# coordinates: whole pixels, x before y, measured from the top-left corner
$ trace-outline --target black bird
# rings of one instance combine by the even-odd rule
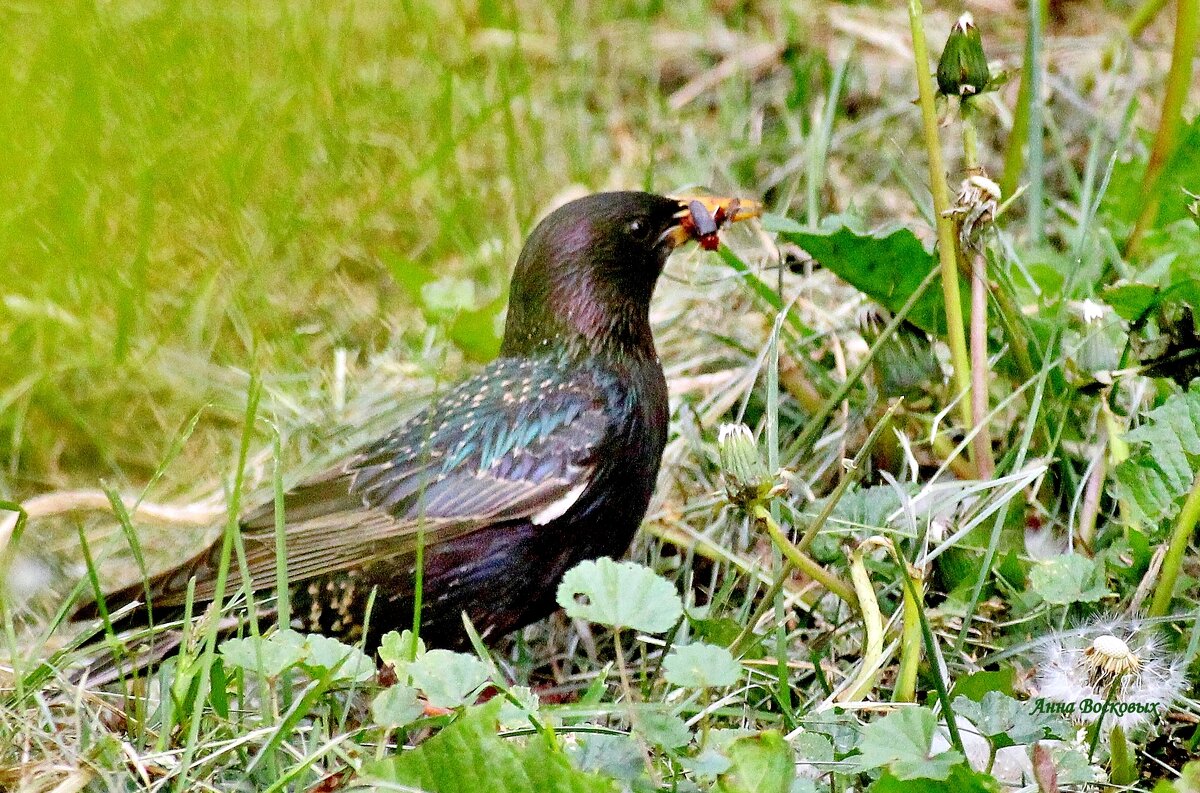
[[[648,507],[668,432],[668,394],[649,324],[649,303],[670,252],[697,233],[692,213],[722,209],[730,221],[756,214],[754,206],[713,198],[702,203],[637,192],[594,194],[557,208],[534,229],[515,267],[501,356],[396,430],[291,490],[284,499],[287,571],[294,627],[376,647],[382,633],[412,625],[418,542],[423,542],[422,638],[436,647],[462,647],[466,639],[461,617],[464,611],[485,640],[494,640],[553,612],[556,588],[564,572],[583,559],[623,555]],[[105,596],[107,610],[148,599],[158,622],[180,613],[192,578],[196,604],[213,600],[220,549],[219,541],[180,566]],[[241,529],[251,587],[268,592],[276,587],[275,508],[271,501],[243,516]],[[139,606],[125,624],[145,623],[145,606]],[[372,590],[375,594],[366,637],[363,623]],[[75,616],[95,616],[95,603],[85,605]],[[239,579],[233,568],[231,592]]]

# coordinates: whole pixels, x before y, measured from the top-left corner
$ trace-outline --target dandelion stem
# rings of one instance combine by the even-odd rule
[[[798,570],[816,581],[851,605],[857,606],[858,601],[854,591],[849,585],[828,571],[812,558],[798,549],[786,536],[766,507],[759,505],[755,507],[753,517],[764,526],[775,545],[789,562]]]
[[[1149,617],[1162,617],[1167,615],[1170,605],[1176,581],[1180,572],[1189,541],[1200,517],[1200,474],[1198,474],[1176,521],[1168,550],[1160,571],[1160,575],[1148,613]]]
[[[951,205],[939,135],[929,57],[923,24],[923,10],[920,0],[909,0],[908,9],[925,143],[928,157],[929,178],[937,229],[939,259],[947,325],[947,336],[954,373],[955,391],[965,396],[959,404],[964,428],[972,426],[970,361],[968,354],[960,293],[955,221],[948,215]]]
[[[864,553],[871,548],[890,543],[879,538],[870,538],[860,544],[852,553],[850,565],[851,576],[857,596],[865,631],[865,643],[859,671],[851,685],[842,692],[838,699],[843,702],[856,702],[869,694],[875,685],[883,652],[883,625],[877,598],[864,562]]]
[[[986,258],[980,249],[968,251],[969,241],[964,241],[961,234],[956,234],[956,241],[963,264],[970,274],[971,284],[970,345],[971,399],[972,426],[976,430],[972,444],[972,456],[978,478],[989,480],[994,472],[991,442],[986,419],[988,411],[988,360],[987,349],[988,327],[988,291]],[[978,136],[974,119],[974,101],[969,97],[963,97],[960,102],[964,163],[968,175],[984,175],[978,153]]]
[[[924,593],[924,582],[910,571],[914,584],[913,588],[905,587],[903,594],[903,618],[900,661],[893,701],[900,702],[915,702],[915,690],[919,664],[922,650],[922,640],[920,618],[920,600]],[[900,564],[905,564],[905,560],[899,559]]]

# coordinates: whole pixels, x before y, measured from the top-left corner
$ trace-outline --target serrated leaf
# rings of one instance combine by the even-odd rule
[[[791,748],[778,732],[771,730],[735,740],[725,751],[731,762],[730,768],[718,776],[717,790],[723,793],[788,793],[795,773]]]
[[[820,733],[805,730],[792,736],[791,742],[798,758],[803,761],[810,763],[832,762],[834,758],[834,751],[832,742],[828,737]]]
[[[400,727],[408,724],[420,717],[424,712],[424,705],[419,701],[417,689],[401,685],[393,685],[376,695],[371,704],[372,717],[377,725],[389,727]]]
[[[699,642],[682,646],[675,645],[663,662],[663,671],[665,679],[672,684],[689,688],[725,687],[735,684],[741,675],[741,666],[726,648]]]
[[[569,616],[612,627],[622,627],[649,633],[661,633],[671,628],[682,614],[682,602],[673,584],[644,566],[629,562],[616,562],[604,556],[594,561],[584,561],[566,573],[557,591],[557,601]]]
[[[314,677],[332,673],[332,681],[347,680],[365,681],[375,674],[375,663],[360,650],[323,635],[305,635],[285,628],[265,638],[250,637],[226,640],[221,646],[221,653],[227,665],[255,672],[261,659],[263,673],[272,678],[277,677],[286,669],[299,666]]]
[[[781,231],[781,237],[801,247],[825,267],[892,311],[898,311],[937,264],[936,258],[908,228],[882,230],[873,234],[859,234],[844,226],[832,232]],[[935,285],[927,290],[908,315],[908,320],[929,333],[944,337],[947,329],[942,291]],[[970,294],[963,282],[960,292],[965,296]],[[964,315],[969,312],[964,301]]]
[[[548,738],[538,734],[529,737],[524,744],[502,739],[497,734],[498,716],[501,703],[497,698],[484,705],[469,709],[452,724],[413,750],[403,752],[386,760],[368,763],[361,772],[365,780],[439,793],[605,793],[615,793],[619,789],[615,781],[574,768],[565,753],[555,747]]]
[[[1157,185],[1151,188],[1160,201],[1153,228],[1161,228],[1177,221],[1192,218],[1187,206],[1192,202],[1184,188],[1194,189],[1200,182],[1200,116],[1179,130],[1178,141],[1163,170]],[[1119,227],[1131,227],[1141,213],[1146,197],[1141,183],[1146,169],[1146,159],[1140,158],[1117,163],[1114,168],[1100,210]]]
[[[863,728],[858,763],[863,770],[885,768],[899,780],[925,779],[946,780],[952,768],[965,759],[959,752],[951,750],[936,754],[932,753],[932,740],[936,722],[934,713],[925,707],[904,707]]]
[[[531,723],[530,716],[538,713],[540,702],[538,695],[530,688],[526,686],[514,686],[507,689],[508,696],[504,696],[499,718],[501,726],[507,729],[520,729],[529,727]]]
[[[488,681],[490,674],[489,666],[475,656],[436,648],[427,652],[407,667],[414,686],[421,690],[432,705],[447,708],[454,708],[472,702],[483,684]]]
[[[684,757],[680,759],[681,766],[697,781],[701,780],[712,781],[720,774],[725,772],[732,767],[732,762],[725,754],[710,746],[701,751],[692,757]]]
[[[1029,573],[1030,588],[1048,603],[1059,605],[1096,602],[1111,593],[1106,586],[1102,567],[1095,561],[1074,553],[1066,553],[1052,559],[1036,563]]]
[[[1126,434],[1125,439],[1131,446],[1131,455],[1115,468],[1114,496],[1138,513],[1131,517],[1151,524],[1174,518],[1200,470],[1200,390],[1174,395],[1146,415],[1142,424]]]

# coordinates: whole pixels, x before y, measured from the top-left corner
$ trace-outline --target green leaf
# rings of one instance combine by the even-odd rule
[[[898,311],[917,289],[932,269],[938,266],[937,259],[907,227],[882,230],[873,234],[859,234],[844,226],[832,232],[783,231],[780,237],[800,246],[824,266],[893,312]],[[930,287],[908,315],[908,320],[929,333],[943,337],[947,331],[943,297],[940,289]],[[960,292],[969,296],[969,290],[963,281]],[[964,315],[968,313],[968,305],[964,302]]]
[[[805,730],[791,736],[791,744],[798,760],[814,765],[821,772],[836,770],[835,766],[826,765],[835,761],[834,747],[830,738],[820,733]]]
[[[439,707],[454,708],[472,702],[482,685],[489,680],[490,672],[489,666],[475,656],[446,650],[436,649],[427,652],[407,666],[413,684],[424,693],[431,704]]]
[[[378,654],[381,662],[391,666],[400,680],[406,680],[408,676],[408,667],[411,662],[425,654],[426,648],[424,641],[417,637],[409,630],[405,630],[401,633],[393,631],[386,633],[381,639]]]
[[[422,285],[420,290],[422,299],[427,309],[434,313],[447,315],[472,309],[476,302],[475,283],[469,279],[445,276]]]
[[[682,603],[673,584],[644,566],[629,562],[617,562],[606,557],[593,561],[584,561],[566,573],[557,591],[557,601],[570,617],[583,619],[611,627],[623,627],[647,633],[661,633],[671,628],[682,614]]]
[[[325,636],[313,634],[305,638],[304,647],[305,653],[300,665],[319,676],[329,672],[333,673],[332,680],[351,680],[364,681],[369,679],[375,674],[376,668],[374,662],[359,649]]]
[[[989,775],[973,771],[964,763],[955,766],[944,781],[931,781],[927,779],[919,779],[905,780],[886,771],[877,781],[867,788],[867,793],[1000,793],[1001,788],[998,782]]]
[[[964,759],[960,753],[952,750],[933,755],[932,742],[936,719],[932,711],[923,707],[904,707],[865,727],[859,747],[861,754],[858,760],[862,770],[884,767],[899,780],[923,779],[946,780],[953,767]]]
[[[997,692],[1011,696],[1015,691],[1015,669],[1011,666],[1003,666],[995,671],[982,671],[960,676],[956,680],[950,693],[952,697],[956,698],[961,696],[978,702],[989,692]]]
[[[577,767],[585,771],[594,771],[621,781],[631,782],[645,778],[645,765],[641,750],[636,740],[629,735],[599,734],[580,734],[576,743],[568,746],[567,750]]]
[[[538,695],[530,688],[526,686],[514,686],[507,689],[507,696],[502,697],[503,701],[499,717],[500,724],[507,729],[515,729],[528,728],[531,724],[530,717],[538,714],[540,703]]]
[[[220,651],[226,666],[256,672],[260,669],[267,678],[274,679],[279,677],[283,672],[299,663],[303,654],[303,647],[274,640],[274,637],[264,639],[260,637],[230,638],[221,643]]]
[[[789,745],[779,733],[773,730],[737,739],[726,750],[732,766],[718,777],[717,790],[723,793],[788,793],[795,775],[792,751]]]
[[[1185,191],[1185,187],[1195,190],[1200,181],[1200,116],[1180,130],[1178,141],[1163,170],[1157,185],[1152,189],[1161,200],[1153,228],[1161,228],[1178,221],[1192,218],[1188,206],[1192,200]],[[1131,228],[1140,214],[1146,198],[1141,184],[1146,168],[1146,159],[1140,158],[1118,163],[1114,168],[1102,205],[1102,212],[1119,226]]]
[[[468,709],[453,723],[415,749],[365,766],[361,775],[367,780],[435,793],[615,793],[619,789],[615,781],[574,768],[566,754],[555,747],[549,738],[540,734],[531,735],[524,744],[501,739],[496,733],[501,702],[496,699],[484,705]]]
[[[694,643],[687,645],[673,647],[672,652],[663,660],[663,671],[665,679],[675,685],[690,688],[726,687],[736,683],[742,672],[741,666],[726,648],[702,643]]]
[[[1029,573],[1030,588],[1048,603],[1059,605],[1096,602],[1111,594],[1106,585],[1103,567],[1092,560],[1075,553],[1065,553],[1053,559],[1037,563]]]
[[[393,685],[376,695],[372,702],[371,708],[373,719],[377,725],[389,727],[400,727],[408,724],[420,717],[424,712],[424,705],[419,701],[417,689],[402,685]]]
[[[674,749],[687,745],[691,740],[691,734],[685,722],[677,716],[659,711],[651,708],[645,708],[637,713],[634,728],[648,743],[667,749]]]
[[[350,680],[365,681],[375,674],[375,663],[359,649],[321,635],[305,635],[286,628],[264,638],[250,637],[226,640],[220,647],[226,665],[251,671],[257,671],[261,660],[263,674],[274,679],[287,669],[298,665],[315,678],[333,672],[331,681]]]
[[[980,703],[964,697],[959,697],[952,702],[955,713],[970,721],[997,749],[1015,745],[1026,745],[1047,737],[1047,733],[1055,730],[1062,722],[1051,714],[1036,712],[1027,704],[993,690],[985,695]]]
[[[1121,318],[1131,322],[1139,319],[1152,307],[1158,297],[1159,291],[1157,287],[1140,283],[1127,283],[1106,288],[1102,293],[1103,300],[1110,305]]]
[[[1143,423],[1125,435],[1125,440],[1132,446],[1130,457],[1117,466],[1115,472],[1114,496],[1136,513],[1134,519],[1154,524],[1174,518],[1200,470],[1200,388],[1188,392],[1171,396],[1160,406],[1147,414]]]

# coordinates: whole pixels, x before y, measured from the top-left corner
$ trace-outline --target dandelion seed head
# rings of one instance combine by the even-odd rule
[[[1048,638],[1040,647],[1036,677],[1038,695],[1050,701],[1077,705],[1072,715],[1077,723],[1093,723],[1101,715],[1098,709],[1088,710],[1079,706],[1086,701],[1097,703],[1115,702],[1127,706],[1104,719],[1107,725],[1119,724],[1127,731],[1146,725],[1159,713],[1170,707],[1181,694],[1184,684],[1183,670],[1179,661],[1167,654],[1153,627],[1137,619],[1101,618]]]

